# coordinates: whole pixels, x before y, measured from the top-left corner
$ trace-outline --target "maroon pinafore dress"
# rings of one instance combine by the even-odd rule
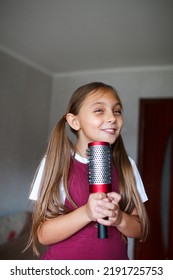
[[[60,242],[53,244],[49,245],[47,251],[41,259],[48,260],[113,260],[124,260],[128,259],[127,252],[127,240],[123,238],[121,233],[114,227],[110,226],[108,228],[108,238],[104,239],[98,239],[97,234],[97,225],[95,222],[91,222],[86,226],[70,237]],[[88,172],[88,165],[80,162],[74,159],[71,169],[68,184],[69,188],[69,192],[74,201],[77,205],[79,207],[87,203],[89,195]],[[117,179],[116,171],[114,165],[112,168],[112,191],[118,192]],[[66,200],[65,205],[72,210],[74,209],[67,199]]]

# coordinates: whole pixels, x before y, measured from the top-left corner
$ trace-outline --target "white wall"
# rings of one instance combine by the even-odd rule
[[[173,66],[169,67],[154,67],[134,68],[110,69],[103,71],[97,71],[63,74],[54,76],[52,94],[50,117],[50,131],[58,119],[65,113],[68,101],[73,91],[78,87],[86,83],[94,81],[101,81],[110,84],[116,88],[123,103],[124,109],[124,120],[123,137],[128,152],[136,161],[137,157],[138,126],[138,113],[139,108],[138,106],[140,98],[145,98],[149,97],[153,98],[162,97],[173,97]]]
[[[19,211],[26,210],[28,206],[28,196],[32,179],[36,168],[47,143],[48,132],[51,89],[52,81],[51,77],[20,61],[0,51],[0,215],[7,215]]]

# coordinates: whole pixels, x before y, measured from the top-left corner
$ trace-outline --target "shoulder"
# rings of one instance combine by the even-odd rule
[[[37,200],[39,191],[40,189],[40,185],[44,169],[45,165],[46,157],[47,156],[43,157],[40,163],[36,172],[36,174],[34,178],[34,181],[32,185],[32,189],[30,193],[29,198],[31,200]]]
[[[134,158],[133,160],[129,155],[128,157],[130,162],[133,169],[134,175],[138,177],[139,176],[140,178],[140,176],[135,160],[134,162]]]
[[[136,163],[132,158],[128,156],[129,159],[133,170],[134,175],[136,182],[136,186],[139,194],[142,201],[143,202],[147,201],[148,199],[147,195],[146,194],[142,179],[138,169]]]
[[[135,163],[134,159],[132,159],[129,155],[128,157],[133,168],[135,166],[136,168],[136,161]]]

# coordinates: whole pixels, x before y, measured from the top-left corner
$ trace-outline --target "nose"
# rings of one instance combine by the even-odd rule
[[[116,115],[112,112],[111,112],[107,114],[107,122],[110,123],[114,123],[116,120]]]

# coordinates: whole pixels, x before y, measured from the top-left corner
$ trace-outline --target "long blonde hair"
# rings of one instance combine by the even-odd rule
[[[33,242],[33,249],[36,254],[38,253],[37,248],[38,239],[37,234],[38,229],[41,224],[44,223],[45,219],[50,219],[62,214],[68,213],[69,211],[62,202],[60,196],[60,191],[59,187],[62,179],[65,191],[67,197],[72,204],[77,207],[70,196],[68,189],[68,179],[69,171],[72,160],[72,149],[75,153],[75,146],[69,138],[66,129],[66,118],[63,116],[56,125],[51,134],[50,137],[46,154],[46,161],[44,171],[41,182],[39,196],[37,201],[35,204],[35,209],[33,213],[33,220],[31,234],[28,247]],[[119,190],[122,197],[121,209],[127,213],[131,213],[134,207],[138,209],[139,220],[141,224],[141,240],[145,240],[148,232],[148,225],[147,214],[138,193],[132,167],[126,152],[121,135],[120,135],[116,141],[112,146],[114,161],[117,171],[119,183]],[[108,91],[113,92],[122,106],[121,101],[115,89],[109,85],[99,82],[93,82],[80,87],[73,94],[69,102],[66,114],[70,113],[77,115],[87,95],[102,90],[103,92]],[[71,129],[73,133],[77,135],[75,130]]]

